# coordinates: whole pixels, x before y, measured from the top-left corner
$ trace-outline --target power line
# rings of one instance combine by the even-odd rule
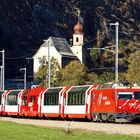
[[[115,69],[115,67],[103,67],[99,68],[93,68],[89,70],[97,70],[110,69]]]
[[[31,55],[31,54],[35,53],[35,51],[33,52],[23,56],[17,57],[12,58],[14,57],[5,57],[5,59],[22,59],[26,57]]]
[[[131,35],[132,34],[140,35],[140,33],[133,33],[121,31],[119,31],[119,33]],[[108,31],[116,31],[112,29],[111,29]]]
[[[25,75],[20,75],[22,76],[18,76],[12,79],[17,79],[24,76]]]

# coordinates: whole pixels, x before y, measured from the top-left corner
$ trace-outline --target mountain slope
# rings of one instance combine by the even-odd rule
[[[42,43],[44,39],[46,39],[50,36],[54,36],[65,37],[69,41],[70,38],[72,38],[73,28],[77,21],[76,16],[76,8],[80,8],[82,16],[84,20],[84,28],[85,42],[92,40],[98,47],[102,47],[107,45],[113,43],[114,37],[114,28],[110,29],[110,23],[118,21],[120,25],[119,26],[119,38],[127,42],[131,40],[138,41],[140,36],[140,1],[138,0],[127,0],[123,1],[115,0],[70,0],[71,1],[63,0],[50,0],[52,1],[44,0],[13,0],[11,1],[5,0],[0,2],[0,49],[6,49],[6,67],[7,77],[14,78],[16,74],[20,67],[27,67],[27,63],[26,65],[25,60],[26,56],[30,57],[34,54],[35,50],[39,48]],[[12,77],[10,71],[13,71],[13,75]]]

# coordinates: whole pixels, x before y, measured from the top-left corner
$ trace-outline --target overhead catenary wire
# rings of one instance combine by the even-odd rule
[[[16,57],[5,57],[5,59],[14,59],[12,60],[17,59],[22,59],[27,57],[35,53],[37,51],[35,50],[34,52],[30,53],[27,54],[22,56]]]
[[[89,70],[97,70],[110,69],[115,69],[115,67],[101,67],[99,68],[92,68]]]

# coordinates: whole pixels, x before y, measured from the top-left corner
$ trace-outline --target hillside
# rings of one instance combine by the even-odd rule
[[[97,47],[102,47],[109,44],[112,44],[114,39],[114,32],[112,28],[110,31],[110,23],[118,21],[120,25],[119,28],[119,38],[127,42],[131,41],[138,41],[140,36],[140,0],[124,0],[123,2],[118,0],[68,0],[50,0],[16,0],[8,1],[10,0],[0,1],[0,49],[5,49],[6,53],[6,77],[15,78],[18,74],[20,67],[29,67],[30,64],[26,61],[25,57],[31,57],[38,48],[42,43],[44,39],[46,39],[50,36],[54,36],[65,37],[68,41],[72,36],[73,31],[73,27],[77,21],[76,16],[76,8],[80,8],[81,12],[84,22],[84,27],[85,43],[93,39],[93,44],[97,44]],[[12,70],[12,75],[10,74]]]

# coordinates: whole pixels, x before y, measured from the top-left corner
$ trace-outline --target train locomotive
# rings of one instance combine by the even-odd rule
[[[140,118],[140,87],[136,86],[137,87],[131,86],[124,86],[121,84],[115,84],[109,83],[100,85],[96,84],[92,85],[74,86],[59,87],[43,88],[42,87],[29,89],[15,90],[10,90],[0,91],[0,115],[7,116],[35,117],[46,118],[52,118],[71,119],[75,118],[82,119],[87,119],[95,121],[110,122],[129,122]]]

